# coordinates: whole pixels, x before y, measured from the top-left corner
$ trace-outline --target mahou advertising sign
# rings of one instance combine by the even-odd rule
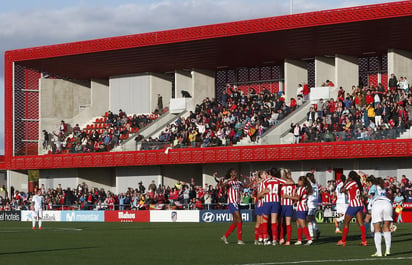
[[[148,211],[105,211],[105,222],[149,222],[150,220],[150,212]]]

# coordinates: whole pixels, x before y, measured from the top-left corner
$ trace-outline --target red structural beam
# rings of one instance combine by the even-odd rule
[[[172,149],[166,154],[164,150],[139,151],[127,152],[116,152],[58,155],[31,156],[13,157],[7,167],[12,170],[31,169],[68,168],[91,167],[109,167],[132,166],[162,165],[177,164],[196,164],[250,162],[273,161],[304,160],[337,159],[403,157],[412,156],[412,139],[406,140],[355,141],[349,142],[317,143],[307,144],[251,146],[202,148]]]

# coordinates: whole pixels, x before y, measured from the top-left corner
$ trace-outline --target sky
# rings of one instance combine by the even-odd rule
[[[2,1],[0,12],[0,118],[0,154],[4,154],[4,52],[8,50],[83,40],[147,32],[193,26],[290,14],[290,3],[293,2],[293,13],[298,13],[346,7],[382,3],[395,1],[375,0],[239,0],[138,0],[133,1],[123,0],[19,0],[17,1]]]

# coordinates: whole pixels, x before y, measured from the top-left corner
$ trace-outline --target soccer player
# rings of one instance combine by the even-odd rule
[[[375,176],[371,175],[366,178],[366,185],[368,188],[368,202],[366,215],[364,221],[367,234],[369,230],[372,234],[374,231],[374,226],[371,226],[370,224],[371,218],[372,200],[378,195],[377,192],[377,187],[374,183],[376,182]]]
[[[391,247],[391,233],[390,226],[393,219],[393,213],[392,204],[390,200],[386,197],[386,193],[384,185],[384,181],[382,178],[378,178],[374,181],[377,189],[375,195],[370,204],[372,204],[372,211],[371,209],[372,217],[372,223],[374,227],[375,232],[374,236],[374,240],[376,249],[376,253],[372,254],[372,256],[379,257],[383,256],[382,255],[381,243],[382,239],[381,234],[383,230],[383,233],[386,247],[385,256],[389,256]]]
[[[290,245],[292,230],[291,222],[293,214],[293,199],[288,199],[283,197],[284,195],[293,196],[295,192],[295,185],[289,185],[281,185],[281,207],[280,238],[279,244],[281,245],[285,243],[285,245]],[[290,169],[281,169],[280,174],[282,179],[288,180],[292,180]],[[286,230],[287,238],[285,242],[284,236],[284,222],[286,226]]]
[[[266,176],[265,171],[260,171],[258,174],[258,178],[255,184],[256,199],[255,208],[256,217],[255,234],[255,245],[262,245],[263,243],[263,238],[262,230],[263,228],[262,223],[262,219],[263,211],[262,213],[263,202],[264,200],[262,194],[263,184],[262,184],[265,179],[264,175],[265,176]]]
[[[281,197],[288,199],[297,200],[297,206],[296,219],[298,239],[295,245],[302,245],[302,232],[305,236],[308,242],[304,245],[311,245],[313,242],[308,229],[306,225],[306,219],[308,211],[307,198],[312,192],[312,186],[307,177],[305,176],[300,176],[298,180],[298,188],[296,194],[292,196],[285,194]]]
[[[264,197],[263,210],[263,214],[262,221],[263,229],[264,245],[270,245],[268,230],[268,220],[270,215],[271,220],[271,224],[273,245],[278,245],[278,215],[280,211],[280,190],[282,185],[289,184],[293,184],[293,180],[287,180],[281,179],[277,177],[279,173],[275,168],[270,169],[270,174],[263,183],[263,191]]]
[[[233,221],[226,233],[220,239],[226,244],[230,243],[226,240],[236,227],[237,228],[238,240],[237,244],[242,245],[246,244],[242,240],[242,221],[239,208],[240,200],[240,193],[244,186],[246,188],[252,185],[255,182],[251,182],[247,185],[244,185],[238,178],[238,170],[231,168],[228,172],[225,179],[229,179],[220,184],[222,187],[227,189],[228,197],[228,208],[233,217]]]
[[[336,230],[335,228],[335,233],[342,233],[340,229],[341,226],[344,219],[345,214],[348,207],[348,203],[346,194],[341,192],[343,185],[346,180],[346,176],[342,174],[340,181],[337,185],[335,191],[337,199],[336,204],[336,211],[339,217],[335,219],[335,224]]]
[[[36,222],[37,220],[38,222],[38,229],[41,230],[42,228],[43,207],[44,199],[42,195],[41,196],[42,193],[40,189],[39,189],[32,199],[32,229],[35,230]]]
[[[361,245],[363,246],[367,246],[366,235],[366,229],[363,222],[363,205],[361,200],[360,195],[363,189],[360,179],[359,175],[355,171],[351,171],[348,176],[348,178],[345,182],[341,190],[342,193],[346,192],[348,196],[349,201],[349,205],[345,214],[343,234],[341,240],[337,242],[337,245],[346,246],[346,241],[347,235],[349,231],[349,224],[352,218],[355,217],[360,227],[361,235],[361,240],[362,238]]]
[[[312,187],[312,194],[308,195],[308,210],[307,219],[309,232],[312,238],[319,239],[320,235],[320,231],[317,224],[315,215],[319,202],[319,188],[314,176],[314,174],[310,172],[306,174],[307,180],[311,183]]]

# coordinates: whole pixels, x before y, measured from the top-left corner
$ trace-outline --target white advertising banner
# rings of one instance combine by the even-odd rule
[[[151,210],[150,213],[150,222],[199,222],[199,211],[197,210]]]
[[[43,216],[42,220],[46,222],[60,222],[61,220],[61,211],[51,211],[45,210],[47,211],[43,211]],[[32,214],[33,212],[28,210],[24,210],[22,211],[21,212],[21,221],[25,221],[30,222],[32,221]]]

